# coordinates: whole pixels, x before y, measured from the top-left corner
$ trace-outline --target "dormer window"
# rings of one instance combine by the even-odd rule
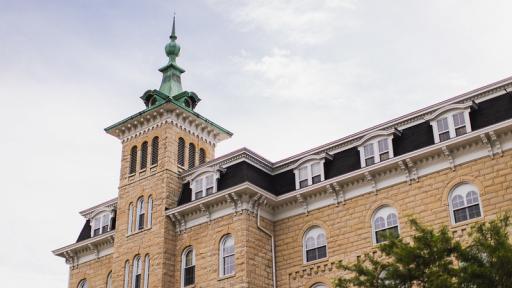
[[[192,195],[193,199],[191,200],[196,200],[207,196],[212,194],[216,192],[217,189],[216,184],[215,178],[216,178],[214,173],[210,173],[202,176],[198,177],[192,181]]]
[[[392,136],[385,136],[387,137],[374,138],[368,141],[365,141],[363,145],[359,147],[361,160],[361,167],[367,167],[380,162],[384,161],[393,157],[392,142]]]
[[[111,213],[109,212],[104,212],[97,215],[92,219],[91,236],[93,237],[107,232],[110,231]]]
[[[476,103],[469,103],[465,104],[454,104],[443,108],[425,119],[430,121],[433,131],[435,143],[442,142],[471,132],[471,128],[469,115],[470,107],[478,108]]]
[[[300,161],[296,164],[294,169],[296,184],[296,189],[301,189],[311,185],[316,184],[320,182],[325,180],[324,169],[324,165],[325,159],[332,159],[332,156],[326,153],[321,155],[312,155],[305,158]]]

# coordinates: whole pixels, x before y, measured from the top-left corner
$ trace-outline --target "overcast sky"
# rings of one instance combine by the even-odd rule
[[[75,242],[84,220],[77,212],[117,196],[121,146],[118,140],[106,134],[102,129],[144,108],[139,98],[146,90],[158,88],[162,75],[156,70],[167,62],[163,49],[170,33],[172,12],[176,10],[178,41],[182,48],[178,64],[188,71],[181,77],[184,89],[196,92],[202,99],[196,111],[235,133],[232,139],[218,145],[217,156],[245,146],[274,161],[341,137],[483,85],[512,75],[511,1],[394,1],[306,0],[296,1],[256,0],[231,1],[221,0],[175,1],[94,0],[72,1],[0,0],[0,120],[2,125],[0,170],[3,230],[0,235],[0,272],[3,287],[67,287],[68,268],[63,259],[53,256],[50,251]]]

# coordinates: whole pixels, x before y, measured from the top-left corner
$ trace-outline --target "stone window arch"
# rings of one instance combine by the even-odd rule
[[[133,174],[136,172],[137,162],[137,153],[138,149],[137,146],[133,146],[130,151],[130,161],[129,170],[129,174]]]
[[[390,234],[399,237],[399,227],[398,214],[396,209],[390,206],[382,206],[375,211],[372,218],[372,232],[373,242],[377,244],[386,241],[386,235]]]
[[[224,276],[233,275],[235,272],[235,244],[234,239],[231,234],[227,234],[221,239],[220,244],[220,277]]]
[[[146,141],[144,141],[141,146],[141,154],[140,169],[143,170],[147,168],[148,152],[148,142]]]
[[[455,224],[473,219],[479,218],[483,216],[482,210],[479,191],[476,186],[468,183],[464,183],[455,187],[449,194],[449,206],[452,223]]]
[[[132,288],[141,288],[142,268],[141,262],[141,258],[140,256],[136,256],[134,259],[133,263],[132,278]]]
[[[195,282],[195,255],[194,250],[192,246],[189,246],[184,250],[182,254],[181,269],[181,279],[182,287],[187,287],[185,286],[193,285]]]
[[[327,247],[326,234],[323,228],[319,226],[313,226],[307,230],[304,234],[303,241],[303,257],[305,263],[322,259],[327,257]]]
[[[77,286],[77,288],[88,288],[88,283],[86,279],[82,279],[82,281],[81,279]]]
[[[188,154],[188,168],[190,169],[195,167],[196,163],[196,148],[194,144],[193,143],[189,143]]]
[[[156,136],[154,138],[153,136],[151,147],[151,165],[155,165],[158,164],[159,152],[159,138],[160,137]]]

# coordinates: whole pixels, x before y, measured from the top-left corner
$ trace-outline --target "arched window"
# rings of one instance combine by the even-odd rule
[[[177,164],[181,166],[184,166],[185,164],[185,141],[184,139],[180,137],[178,140],[178,147],[177,160]]]
[[[92,220],[91,238],[92,237],[108,232],[110,230],[111,214],[110,212],[103,212],[103,213],[96,215]]]
[[[147,223],[148,221],[147,226],[150,227],[152,226],[152,217],[153,201],[152,196],[149,196],[148,199],[148,210],[147,212],[148,216]]]
[[[142,170],[147,168],[148,147],[148,142],[146,141],[144,141],[141,146],[141,156],[140,169]]]
[[[182,266],[182,271],[181,275],[182,279],[182,287],[188,286],[194,284],[195,282],[195,258],[194,251],[192,247],[188,247],[183,251],[182,256],[182,262],[181,260]]]
[[[199,165],[204,164],[206,161],[206,153],[204,149],[205,148],[200,148],[199,151]]]
[[[378,209],[374,214],[372,218],[372,223],[373,237],[374,243],[380,243],[386,241],[386,235],[394,237],[399,237],[399,225],[397,213],[396,208],[385,206]]]
[[[131,149],[130,154],[130,159],[129,174],[132,174],[136,172],[137,162],[137,146],[133,146]]]
[[[196,148],[194,144],[193,143],[189,143],[188,166],[189,169],[194,168],[196,163]]]
[[[129,286],[129,271],[130,267],[128,259],[125,263],[124,280],[123,288],[124,286],[124,288],[128,288]]]
[[[141,196],[141,198],[139,198],[137,202],[136,217],[136,228],[137,230],[141,230],[144,229],[144,219],[145,215],[144,206],[144,200]]]
[[[108,277],[107,275],[106,288],[112,288],[112,272],[109,272]]]
[[[457,223],[480,217],[482,216],[482,212],[480,203],[480,199],[478,190],[473,185],[469,184],[463,184],[456,187],[450,194],[449,200],[449,204],[451,212],[452,223]]]
[[[145,257],[145,261],[144,276],[144,288],[148,288],[149,286],[149,276],[150,262],[150,258],[148,253]]]
[[[141,258],[140,256],[136,256],[134,259],[133,265],[132,276],[132,288],[141,288],[141,276],[142,278],[141,269],[142,271],[141,262]]]
[[[322,283],[317,283],[312,286],[310,287],[313,288],[327,288],[327,285],[326,285]]]
[[[129,204],[128,219],[128,229],[127,233],[130,234],[133,230],[133,204],[131,203]]]
[[[220,276],[224,276],[231,275],[235,273],[235,245],[233,237],[231,235],[227,235],[222,238],[220,245]]]
[[[159,148],[159,138],[160,137],[156,136],[152,139],[151,150],[151,165],[155,165],[158,164]]]
[[[86,279],[84,279],[79,282],[77,287],[80,288],[88,288],[88,284]]]
[[[307,231],[304,236],[303,241],[303,245],[304,261],[307,262],[313,261],[327,257],[327,247],[325,231],[321,228],[317,226],[314,226]]]

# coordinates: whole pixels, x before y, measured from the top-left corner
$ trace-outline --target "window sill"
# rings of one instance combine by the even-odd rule
[[[484,220],[484,217],[482,216],[475,218],[460,222],[454,224],[452,223],[449,228],[452,229],[457,229],[466,226],[468,226],[477,222]]]
[[[180,287],[187,288],[194,288],[195,286],[195,284],[190,284],[192,285],[182,286]]]
[[[325,257],[325,258],[318,259],[313,261],[308,262],[304,262],[302,265],[303,267],[307,266],[314,265],[325,262],[328,262],[329,261],[329,257]]]
[[[236,275],[236,273],[231,274],[222,276],[219,276],[218,281],[222,281],[230,278],[234,278]]]
[[[151,227],[148,227],[144,228],[140,230],[135,231],[126,235],[126,237],[132,236],[146,231],[151,229]]]

